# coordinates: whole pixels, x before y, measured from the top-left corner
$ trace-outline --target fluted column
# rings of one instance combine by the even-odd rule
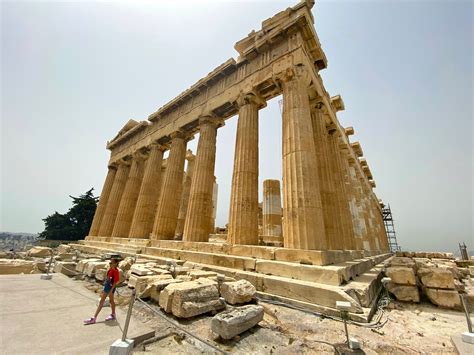
[[[192,179],[193,173],[194,171],[195,157],[189,149],[186,154],[186,159],[188,162],[186,172],[183,179],[182,195],[181,198],[177,225],[175,233],[175,239],[182,239],[186,217],[189,201]]]
[[[275,236],[282,237],[282,210],[281,205],[280,180],[265,180],[263,183],[263,226],[263,236]]]
[[[183,240],[188,241],[205,242],[209,240],[210,221],[212,217],[213,209],[213,195],[214,175],[216,151],[216,138],[219,121],[211,117],[206,117],[199,120],[200,128],[200,135],[197,149],[196,158],[191,186],[183,236]]]
[[[104,215],[109,197],[112,189],[114,180],[117,170],[116,166],[112,165],[108,167],[108,171],[99,200],[95,213],[91,227],[89,232],[89,236],[98,236],[99,234],[100,225]]]
[[[215,224],[217,208],[218,192],[218,185],[216,181],[216,177],[214,176],[213,190],[212,205],[212,214],[210,219],[209,230],[209,234],[214,234],[215,232]]]
[[[99,230],[99,236],[106,237],[110,237],[113,229],[121,199],[128,178],[130,167],[130,162],[122,161],[118,164],[117,171],[115,176],[113,185],[108,199],[106,208],[101,223]]]
[[[130,238],[148,238],[152,230],[161,184],[162,173],[161,175],[164,147],[154,142],[150,147],[149,156],[147,160],[144,175],[139,194],[135,211],[133,217],[129,235]]]
[[[328,249],[334,250],[337,249],[342,249],[342,242],[339,240],[342,236],[342,227],[341,227],[334,182],[332,177],[332,173],[329,158],[328,135],[323,111],[324,107],[321,103],[317,103],[314,107],[312,114],[312,126],[313,130],[316,154],[318,165],[318,175],[320,182],[321,199],[322,203],[324,223]]]
[[[229,214],[228,241],[231,244],[235,244],[254,245],[258,244],[258,156],[259,152],[258,145],[258,112],[261,102],[253,95],[249,94],[241,96],[238,102],[239,110],[234,158],[234,164],[232,182],[230,211]]]
[[[354,199],[352,209],[353,207],[353,214],[354,218],[353,222],[354,226],[354,232],[357,250],[370,250],[369,244],[365,242],[368,240],[367,231],[365,223],[365,219],[362,212],[362,193],[360,185],[360,181],[358,178],[356,170],[356,164],[353,158],[348,158],[350,176],[353,187]]]
[[[167,160],[166,169],[161,190],[161,195],[159,200],[152,232],[151,239],[173,239],[176,229],[179,210],[179,204],[182,191],[182,183],[185,159],[187,138],[183,132],[176,132],[171,134],[171,144],[169,156]]]
[[[307,84],[302,77],[293,72],[288,72],[282,81],[283,91],[283,228],[284,246],[290,248],[327,250],[327,245],[320,192],[317,161],[312,126]]]
[[[363,214],[367,230],[367,241],[363,243],[365,243],[365,245],[369,244],[370,250],[373,251],[379,250],[379,243],[375,235],[376,235],[375,231],[375,227],[371,211],[370,200],[369,194],[370,190],[367,186],[367,181],[365,176],[359,178],[360,179],[362,190],[362,196]]]
[[[143,177],[143,170],[144,160],[142,154],[137,152],[133,156],[130,170],[126,185],[122,196],[115,223],[111,236],[114,238],[127,238],[129,235],[131,225],[137,202],[141,184]]]

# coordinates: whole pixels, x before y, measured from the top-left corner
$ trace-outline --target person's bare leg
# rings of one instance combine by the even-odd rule
[[[111,309],[111,314],[115,316],[115,308],[116,304],[115,306],[114,295],[114,290],[111,290],[109,294],[109,298]]]
[[[107,295],[104,293],[106,292],[102,292],[101,294],[101,298],[95,314],[94,317],[94,318],[98,318],[97,317],[101,310],[105,301]]]

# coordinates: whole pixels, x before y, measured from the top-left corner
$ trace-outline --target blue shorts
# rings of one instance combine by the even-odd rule
[[[110,292],[112,288],[112,284],[107,280],[105,283],[103,290],[104,293],[108,295]],[[113,292],[115,292],[115,288],[114,287]]]

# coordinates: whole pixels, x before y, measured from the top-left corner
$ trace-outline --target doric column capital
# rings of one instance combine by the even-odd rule
[[[256,105],[259,109],[260,109],[266,106],[266,102],[256,91],[246,92],[248,93],[240,92],[239,96],[235,102],[235,103],[239,108],[245,105],[252,104]]]
[[[190,132],[183,130],[182,131],[181,129],[174,132],[173,132],[169,135],[171,139],[172,140],[176,138],[185,140],[186,142],[194,138],[194,134]]]
[[[212,114],[207,114],[209,115],[204,115],[198,118],[199,126],[201,126],[207,124],[213,125],[217,127],[220,127],[224,126],[224,120],[216,115]]]
[[[117,170],[118,165],[117,162],[112,162],[108,164],[108,169],[111,170]]]
[[[143,161],[147,159],[148,155],[148,154],[146,150],[140,150],[142,149],[135,151],[132,155],[133,160],[138,161]]]
[[[274,81],[282,83],[286,83],[290,82],[294,80],[298,80],[302,82],[309,87],[312,79],[310,73],[304,65],[294,65],[294,66],[286,69],[285,71],[278,73],[274,76]]]
[[[117,165],[117,167],[122,166],[130,166],[132,161],[132,156],[127,156],[125,157],[120,159],[115,162]]]
[[[168,148],[163,144],[159,143],[158,141],[153,141],[148,147],[149,150],[151,150],[155,149],[160,150],[164,152]]]

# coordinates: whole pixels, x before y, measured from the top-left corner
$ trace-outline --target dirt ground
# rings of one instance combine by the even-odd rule
[[[343,343],[345,339],[344,327],[342,322],[337,321],[283,306],[260,302],[265,311],[264,319],[260,324],[230,341],[218,341],[210,330],[211,315],[205,315],[188,320],[179,320],[160,311],[156,304],[148,302],[149,306],[186,330],[224,351],[239,354],[292,354],[335,353],[331,344]],[[391,301],[382,316],[382,320],[389,319],[383,327],[374,329],[349,324],[349,334],[361,342],[362,350],[367,354],[456,354],[450,339],[451,335],[467,331],[464,313],[439,308],[428,303],[414,304]],[[151,310],[139,302],[134,305],[134,314],[138,316],[149,326],[155,329],[157,336],[163,338],[153,343],[139,346],[135,349],[134,354],[149,354],[160,353],[173,354],[218,353],[214,349],[186,334],[159,317]],[[118,303],[125,308],[131,292],[126,286],[119,289]],[[87,288],[95,290],[101,287],[94,283],[83,281]]]

